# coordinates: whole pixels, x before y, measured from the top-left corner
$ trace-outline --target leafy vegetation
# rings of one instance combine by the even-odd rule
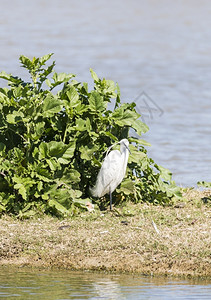
[[[200,187],[211,189],[211,182],[203,181],[199,181],[198,183],[197,181],[197,185]],[[208,196],[203,198],[204,203],[208,203],[211,204],[211,195]]]
[[[211,182],[201,181],[197,183],[198,185],[198,186],[206,188],[211,188]]]
[[[148,156],[145,147],[149,144],[143,140],[128,135],[131,128],[140,136],[148,130],[147,125],[140,121],[140,115],[136,112],[135,103],[120,103],[120,89],[113,81],[99,78],[92,69],[91,74],[94,81],[94,89],[89,91],[87,83],[81,83],[75,80],[73,74],[59,73],[54,72],[55,62],[48,65],[46,64],[53,54],[49,54],[40,58],[30,59],[24,56],[20,56],[21,65],[30,73],[30,81],[27,82],[18,77],[1,72],[0,77],[8,82],[8,86],[0,89],[0,211],[15,214],[21,217],[28,217],[38,212],[65,216],[73,214],[77,206],[86,208],[87,203],[93,201],[89,192],[89,187],[94,185],[95,180],[106,150],[111,144],[124,138],[129,138],[131,154],[129,158],[127,177],[116,191],[116,201],[119,202],[131,199],[135,201],[149,201],[155,203],[168,203],[175,195],[180,196],[180,190],[171,179],[171,173],[166,169],[158,165]],[[114,111],[109,110],[107,104],[114,101]],[[58,92],[54,92],[57,87],[62,87]]]

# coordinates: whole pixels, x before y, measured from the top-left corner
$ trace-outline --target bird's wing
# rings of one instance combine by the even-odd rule
[[[113,150],[107,155],[106,156],[104,160],[100,170],[97,177],[96,183],[94,187],[90,189],[93,196],[96,197],[101,197],[107,193],[109,193],[109,190],[113,191],[118,184],[114,183],[119,177],[119,171],[121,163],[121,153],[117,150]],[[115,186],[114,188],[112,187]]]

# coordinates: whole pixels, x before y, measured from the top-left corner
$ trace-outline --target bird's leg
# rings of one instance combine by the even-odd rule
[[[112,210],[112,195],[111,188],[109,188],[109,192],[110,200],[110,210]]]

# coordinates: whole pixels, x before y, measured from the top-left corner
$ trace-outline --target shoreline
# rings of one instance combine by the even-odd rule
[[[211,196],[211,191],[204,192],[193,190],[188,190],[185,196],[187,200],[176,203],[172,206],[157,206],[144,203],[135,204],[127,203],[123,208],[115,208],[113,212],[104,211],[85,212],[78,216],[72,218],[60,219],[47,216],[24,220],[20,220],[7,216],[2,216],[0,220],[0,266],[52,268],[69,269],[79,271],[96,271],[137,274],[156,276],[161,275],[179,277],[192,277],[211,278],[211,237],[210,233],[211,223],[211,208],[209,203],[205,203],[201,200]]]

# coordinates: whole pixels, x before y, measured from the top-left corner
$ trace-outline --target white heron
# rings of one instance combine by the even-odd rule
[[[112,193],[116,188],[122,181],[125,175],[130,150],[129,149],[129,143],[127,139],[123,139],[119,142],[120,146],[120,151],[118,150],[113,150],[109,153],[110,149],[115,145],[110,146],[108,150],[105,157],[100,170],[97,177],[96,183],[94,187],[89,189],[94,197],[101,197],[108,193],[109,193],[110,197],[110,210],[112,210]]]

